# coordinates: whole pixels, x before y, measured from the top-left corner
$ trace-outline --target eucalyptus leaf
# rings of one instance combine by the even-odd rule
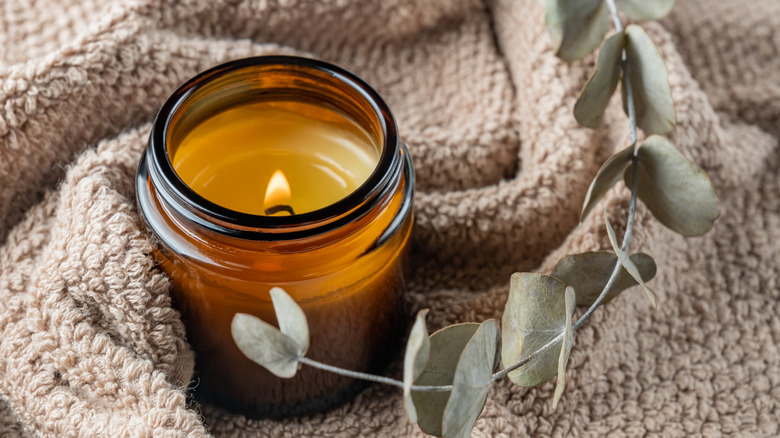
[[[639,164],[638,169],[638,196],[658,220],[669,228],[685,236],[699,236],[710,230],[719,215],[718,197],[706,172],[697,165],[686,158],[665,138],[658,136],[651,136],[645,140],[638,153]],[[633,176],[632,169],[628,169],[625,175],[626,185],[631,183]]]
[[[583,58],[599,46],[607,31],[609,20],[609,13],[604,0],[548,0],[546,4],[545,20],[552,42],[556,56],[568,62]]]
[[[624,109],[628,114],[625,77],[630,78],[631,86],[636,114],[637,125],[648,134],[665,134],[672,130],[676,122],[675,114],[667,72],[664,62],[653,43],[643,29],[636,25],[630,25],[625,29],[626,37],[627,73],[624,77],[622,91]]]
[[[674,5],[674,0],[617,0],[618,7],[631,19],[638,21],[655,20],[659,20],[668,14]]]
[[[565,290],[565,305],[566,309],[565,318],[565,326],[564,330],[561,350],[558,363],[557,381],[553,401],[553,409],[556,408],[565,388],[566,382],[566,368],[573,343],[573,333],[571,317],[575,311],[576,301],[576,297],[574,289],[568,285]]]
[[[250,359],[268,370],[275,375],[282,378],[290,378],[295,375],[299,367],[298,359],[305,353],[295,340],[288,335],[281,332],[275,327],[252,315],[237,313],[233,318],[231,325],[232,336],[240,351]]]
[[[469,341],[481,325],[477,323],[464,323],[448,326],[430,335],[430,353],[428,362],[423,372],[415,381],[415,385],[436,386],[449,385],[453,383],[456,368],[461,354]],[[423,432],[436,436],[443,436],[443,416],[451,391],[412,391],[412,399],[418,415],[417,422]]]
[[[585,86],[574,107],[574,116],[581,125],[591,128],[596,128],[600,126],[603,120],[603,115],[609,101],[617,87],[620,77],[623,51],[626,39],[624,32],[619,32],[605,41],[599,53],[597,68]]]
[[[279,326],[279,330],[283,333],[291,337],[298,345],[302,351],[301,355],[305,355],[308,350],[310,342],[309,335],[309,326],[305,314],[298,304],[282,289],[275,287],[270,290],[270,294]]]
[[[453,380],[453,388],[445,409],[443,417],[443,437],[448,438],[470,438],[474,423],[483,409],[492,381],[492,372],[497,349],[499,332],[495,320],[489,320],[482,323],[466,345],[458,361]]]
[[[605,195],[607,191],[619,181],[623,176],[626,169],[630,166],[633,155],[634,144],[609,158],[601,167],[591,184],[586,195],[581,214],[581,221],[583,221],[598,201]]]
[[[403,388],[404,406],[408,416],[412,422],[417,422],[417,415],[411,394],[411,388],[414,382],[422,373],[428,361],[430,353],[430,342],[425,321],[428,309],[423,309],[418,312],[416,319],[409,336],[404,359]]]
[[[569,255],[560,260],[550,275],[557,278],[566,284],[575,287],[577,303],[580,306],[591,306],[605,287],[618,259],[614,252],[604,251],[598,251]],[[639,284],[623,267],[615,281],[605,297],[603,303],[607,303],[623,291]],[[657,269],[655,263],[651,257],[644,253],[638,253],[630,256],[630,260],[636,265],[642,278],[648,281],[654,277]]]
[[[502,345],[501,356],[504,366],[511,366],[527,355],[536,351],[563,333],[566,323],[565,284],[556,278],[534,273],[516,273],[512,275],[509,295],[502,319]],[[556,375],[561,346],[560,340],[522,366],[508,374],[511,381],[522,386],[535,386],[551,379]]]
[[[646,284],[641,275],[638,268],[628,256],[626,252],[621,249],[617,241],[614,229],[611,224],[608,218],[607,212],[605,209],[604,216],[609,240],[618,258],[625,269],[642,287],[651,303],[653,307],[656,307],[656,300],[653,292]]]

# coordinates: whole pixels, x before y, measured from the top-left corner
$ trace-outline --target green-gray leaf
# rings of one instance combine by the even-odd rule
[[[555,409],[563,393],[566,383],[566,376],[565,372],[573,342],[573,332],[571,320],[575,310],[576,300],[575,290],[570,286],[565,289],[565,305],[566,309],[565,318],[565,327],[563,335],[562,345],[558,363],[557,381],[553,401],[553,409]]]
[[[709,231],[720,214],[717,195],[706,172],[697,165],[686,158],[665,138],[658,136],[650,136],[643,144],[638,153],[639,163],[638,170],[638,196],[658,220],[671,229],[685,236],[699,236]],[[625,174],[626,184],[630,184],[634,175],[631,168]]]
[[[601,125],[604,112],[611,97],[616,89],[620,78],[622,55],[626,40],[624,32],[619,32],[605,41],[600,50],[597,68],[583,89],[574,107],[574,116],[581,125],[591,128],[596,128]]]
[[[634,25],[629,25],[625,31],[627,37],[626,48],[628,76],[624,75],[622,91],[624,108],[628,114],[625,77],[630,78],[636,112],[637,125],[648,134],[665,134],[672,130],[676,122],[675,114],[667,72],[664,62],[653,43],[641,27]]]
[[[646,284],[640,273],[638,268],[628,256],[626,252],[621,249],[617,241],[617,238],[614,230],[608,218],[607,212],[605,209],[604,215],[609,241],[622,265],[629,274],[641,285],[653,307],[656,307],[656,300],[653,292]]]
[[[521,358],[539,349],[563,333],[566,325],[565,284],[559,280],[549,276],[532,273],[516,273],[512,275],[509,295],[502,319],[502,360],[505,367],[518,363]],[[561,345],[560,339],[549,348],[508,375],[513,382],[522,386],[535,386],[551,379],[556,374]]]
[[[548,0],[546,6],[545,21],[552,40],[553,47],[557,56],[568,62],[583,58],[599,46],[607,31],[609,19],[609,13],[604,0]]]
[[[632,145],[609,158],[601,167],[591,184],[586,195],[581,214],[581,220],[582,222],[598,201],[605,195],[608,190],[622,178],[632,159],[634,146]]]
[[[466,345],[481,325],[477,323],[464,323],[448,326],[430,335],[430,353],[428,363],[424,371],[415,381],[415,385],[435,386],[452,385],[458,361]],[[412,391],[412,399],[416,408],[418,418],[417,422],[423,432],[436,436],[443,436],[443,416],[451,391]]]
[[[270,294],[279,326],[279,330],[283,333],[291,337],[298,344],[303,356],[308,351],[309,345],[309,329],[307,320],[303,311],[297,303],[282,289],[278,287],[275,287],[270,290]]]
[[[240,351],[250,359],[268,370],[275,375],[282,378],[290,378],[295,375],[299,367],[298,359],[303,353],[296,341],[291,337],[281,332],[275,327],[252,315],[237,313],[232,320],[231,327],[232,336]]]
[[[618,7],[631,19],[637,21],[654,20],[659,20],[669,13],[674,4],[674,0],[617,0]]]
[[[414,382],[422,373],[428,361],[430,353],[430,343],[425,321],[429,309],[423,309],[418,312],[415,323],[411,330],[407,344],[404,361],[403,384],[404,406],[410,421],[417,423],[417,415],[411,394],[411,388]]]
[[[606,251],[598,251],[569,255],[560,260],[550,275],[575,288],[578,306],[591,306],[603,290],[613,270],[618,259],[614,253]],[[638,284],[634,278],[623,267],[615,281],[605,297],[603,303],[607,303],[623,291]],[[638,253],[630,256],[631,261],[637,266],[642,278],[648,281],[654,277],[657,269],[654,261],[648,254]]]
[[[460,356],[453,380],[453,389],[445,409],[443,417],[443,437],[448,438],[470,438],[474,423],[483,409],[492,381],[492,371],[497,348],[499,331],[495,321],[489,320],[482,323],[476,332],[468,342]]]

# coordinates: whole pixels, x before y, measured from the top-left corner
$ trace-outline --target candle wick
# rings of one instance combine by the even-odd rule
[[[282,204],[279,204],[265,209],[265,214],[268,215],[273,215],[280,212],[286,212],[290,214],[291,215],[295,215],[294,211],[291,206]]]

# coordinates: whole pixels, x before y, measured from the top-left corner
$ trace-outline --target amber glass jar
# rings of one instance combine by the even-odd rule
[[[157,247],[155,257],[174,283],[173,298],[185,321],[188,340],[196,351],[197,396],[233,411],[253,416],[290,416],[325,409],[353,394],[361,386],[358,382],[304,366],[293,379],[279,379],[245,357],[231,338],[230,323],[235,313],[249,313],[276,325],[268,291],[274,286],[283,287],[302,307],[310,324],[311,342],[309,358],[353,370],[374,371],[384,363],[390,346],[402,335],[403,271],[412,225],[413,171],[407,150],[399,139],[393,115],[377,93],[354,75],[326,63],[303,58],[276,56],[236,60],[202,73],[179,88],[163,106],[154,123],[147,148],[138,168],[137,197],[142,223]],[[291,215],[258,215],[228,209],[197,194],[178,174],[172,163],[182,140],[193,128],[215,114],[245,103],[274,101],[319,106],[347,118],[369,135],[376,148],[378,163],[366,181],[342,199],[320,209]]]

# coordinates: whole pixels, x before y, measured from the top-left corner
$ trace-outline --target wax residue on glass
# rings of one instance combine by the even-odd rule
[[[203,197],[221,206],[237,211],[260,215],[284,215],[291,210],[298,214],[313,211],[335,203],[357,189],[372,173],[378,161],[380,152],[371,136],[350,119],[326,107],[296,101],[264,102],[260,101],[229,108],[201,122],[184,137],[173,153],[172,163],[178,174],[186,184]],[[274,190],[269,184],[285,185],[287,190]]]

